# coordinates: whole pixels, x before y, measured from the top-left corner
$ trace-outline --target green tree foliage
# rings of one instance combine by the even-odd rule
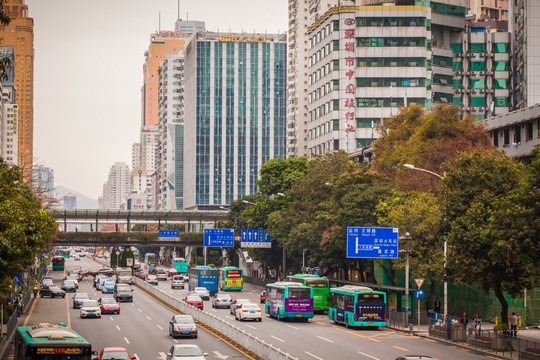
[[[417,277],[430,279],[432,286],[435,280],[443,281],[444,256],[443,251],[444,238],[441,234],[440,226],[442,217],[438,199],[430,193],[423,193],[415,192],[403,193],[396,190],[386,199],[380,202],[377,207],[378,221],[381,226],[399,227],[401,236],[407,232],[411,235],[410,246],[411,252],[410,261],[411,278]],[[405,260],[402,256],[395,260],[380,262],[389,280],[395,285],[397,281],[395,270],[403,270],[405,266]],[[405,244],[401,243],[399,247],[403,248]],[[430,286],[431,291],[435,288]]]
[[[441,174],[444,170],[444,164],[451,162],[462,152],[468,152],[475,149],[487,149],[492,147],[486,130],[481,123],[475,122],[471,116],[461,120],[459,116],[459,109],[453,106],[443,105],[437,106],[434,111],[428,112],[418,105],[412,105],[408,108],[403,108],[398,115],[387,120],[383,128],[383,136],[375,141],[374,146],[377,154],[374,163],[374,168],[377,172],[385,175],[395,180],[397,187],[402,190],[431,191],[438,189],[440,182],[437,178],[429,174],[413,171],[402,167],[405,162]]]
[[[508,213],[516,208],[509,199],[519,195],[519,186],[524,173],[523,165],[509,158],[502,152],[491,150],[484,150],[461,155],[447,172],[441,190],[441,200],[446,221],[448,243],[449,247],[447,268],[449,277],[457,282],[476,283],[484,293],[493,290],[501,305],[501,315],[503,322],[508,322],[508,305],[503,292],[517,297],[523,289],[531,285],[531,277],[538,274],[537,265],[538,257],[534,257],[534,263],[529,253],[533,248],[530,243],[521,244],[520,241],[529,238],[515,227],[509,235],[503,225],[515,215]],[[529,240],[535,241],[538,248],[538,238]]]
[[[56,222],[54,218],[41,208],[40,202],[32,193],[29,187],[23,183],[22,173],[19,168],[10,165],[0,158],[0,280],[3,284],[7,284],[7,280],[13,276],[20,273],[33,263],[36,254],[44,251],[48,245],[53,240],[57,230]]]

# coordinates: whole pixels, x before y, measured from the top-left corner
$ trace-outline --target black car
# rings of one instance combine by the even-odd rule
[[[53,279],[50,277],[43,277],[42,281],[41,282],[40,288],[46,288],[52,285],[54,285]]]
[[[49,296],[52,298],[57,297],[65,298],[65,292],[57,286],[53,285],[46,287],[42,288],[39,290],[40,297]]]
[[[73,308],[76,309],[80,308],[82,304],[85,300],[89,300],[90,298],[88,294],[88,293],[81,292],[76,294],[72,297],[73,304]]]

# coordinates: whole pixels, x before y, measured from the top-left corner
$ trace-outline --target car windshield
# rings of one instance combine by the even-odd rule
[[[115,280],[106,280],[104,283],[107,285],[113,285],[115,284]]]
[[[188,346],[190,347],[184,346],[178,346],[174,348],[173,356],[199,356],[203,355],[201,350],[199,347],[193,346]]]
[[[207,290],[206,288],[202,287],[197,287],[193,290],[196,292],[206,292]]]
[[[183,277],[181,276],[174,276],[173,279],[176,280],[183,280]]]
[[[217,294],[216,298],[223,299],[231,299],[231,296],[228,294]]]
[[[68,280],[76,280],[77,278],[77,276],[75,275],[69,275],[65,278]]]
[[[190,316],[175,316],[174,321],[175,323],[182,324],[194,324],[194,321],[192,317]]]
[[[116,300],[113,299],[115,298],[102,298],[101,303],[104,304],[117,304]]]
[[[188,296],[186,299],[186,301],[201,301],[200,297],[198,296]]]
[[[65,285],[70,286],[74,286],[75,284],[76,283],[72,280],[65,280],[64,283]]]
[[[86,293],[77,293],[75,296],[76,299],[80,300],[89,299],[89,295]]]
[[[61,289],[57,286],[50,286],[49,289],[52,290],[58,291]]]
[[[110,359],[121,360],[129,360],[130,358],[128,353],[124,351],[106,351],[108,352],[104,352],[102,358],[104,360]]]
[[[86,307],[95,307],[99,306],[99,304],[97,300],[86,300],[85,302],[84,300],[83,306]]]

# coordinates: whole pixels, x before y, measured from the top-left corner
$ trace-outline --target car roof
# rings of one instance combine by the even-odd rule
[[[191,294],[187,296],[186,299],[186,300],[190,300],[190,298],[194,299],[199,301],[200,300],[202,301],[200,297],[197,295],[191,295]]]
[[[107,347],[102,349],[103,352],[116,351],[126,351],[127,353],[127,349],[122,347]]]

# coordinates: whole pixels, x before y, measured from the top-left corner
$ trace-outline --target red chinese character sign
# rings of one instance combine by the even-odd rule
[[[356,42],[356,38],[355,34],[356,28],[356,22],[352,13],[350,17],[341,19],[340,30],[341,28],[340,41],[341,45],[340,60],[340,67],[341,71],[340,82],[340,130],[344,132],[340,137],[340,142],[345,140],[345,147],[347,152],[351,152],[355,145],[354,137],[356,117],[355,118],[356,98],[355,56]],[[349,137],[352,139],[350,142]]]

